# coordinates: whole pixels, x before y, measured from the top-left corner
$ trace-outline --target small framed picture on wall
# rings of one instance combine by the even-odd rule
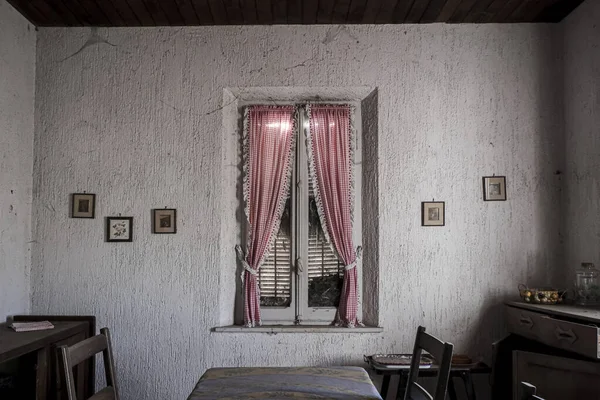
[[[506,188],[506,180],[505,176],[488,176],[483,178],[483,197],[484,201],[507,201]]]
[[[176,213],[176,209],[163,209],[152,209],[152,232],[158,234],[175,234],[177,231]]]
[[[71,197],[71,218],[95,218],[95,194],[83,193],[73,193]]]
[[[434,201],[430,202],[422,202],[422,226],[445,226],[445,202],[439,202]]]
[[[118,216],[114,217],[106,217],[106,242],[132,242],[133,234],[133,217],[125,217]]]

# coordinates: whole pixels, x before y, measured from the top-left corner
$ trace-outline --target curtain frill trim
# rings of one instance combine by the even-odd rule
[[[313,140],[311,132],[312,120],[311,104],[307,104],[305,107],[309,122],[309,127],[306,131],[307,146],[309,165],[309,174],[313,184],[316,205],[321,225],[323,229],[324,236],[334,254],[337,258],[341,258],[338,253],[329,234],[329,228],[327,224],[323,205],[319,187],[313,150]],[[351,223],[353,227],[354,225],[355,180],[354,177],[354,154],[356,142],[356,138],[354,126],[354,119],[355,107],[352,105],[332,105],[325,107],[334,108],[348,108],[349,112],[349,129],[350,145],[349,158],[350,210]],[[356,265],[356,258],[355,261],[349,264],[351,270]],[[322,107],[320,104],[316,106]]]
[[[269,255],[281,223],[281,219],[290,190],[290,183],[292,174],[293,156],[295,150],[298,122],[298,111],[295,110],[292,120],[291,140],[288,157],[288,164],[286,168],[284,187],[285,192],[280,201],[276,209],[275,222],[272,229],[266,251],[257,264],[254,274],[249,271],[247,271],[255,277],[263,262]],[[293,106],[250,106],[245,108],[244,112],[243,125],[243,196],[245,204],[244,210],[248,224],[250,224],[249,197],[250,197],[250,175],[251,171],[250,158],[249,128],[251,120],[250,111],[251,108],[263,110],[266,109],[288,109],[293,110]],[[250,233],[246,241],[246,250],[244,255],[242,251],[241,246],[237,245],[236,250],[238,257],[242,254],[242,265],[246,264],[251,269],[247,261],[248,251],[252,240],[251,233],[251,229],[248,229]],[[245,327],[253,327],[262,325],[262,320],[256,321],[245,321]],[[260,286],[257,284],[257,296],[260,304]],[[244,281],[244,271],[242,271],[242,281]]]
[[[313,148],[313,137],[311,132],[312,124],[312,105],[310,104],[305,105],[305,110],[308,117],[309,126],[305,133],[307,143],[307,147],[309,166],[309,171],[310,179],[313,183],[314,194],[319,218],[323,232],[324,237],[331,249],[338,259],[341,258],[338,253],[329,234],[329,228],[326,221],[325,214],[320,191],[315,162]]]
[[[256,322],[247,321],[244,325],[245,327],[250,328],[251,328],[263,325],[262,324],[262,321],[260,320]]]
[[[329,228],[326,222],[324,210],[317,178],[313,149],[313,139],[311,133],[312,119],[311,104],[307,104],[305,108],[309,121],[309,128],[306,132],[307,147],[309,163],[309,172],[310,178],[313,182],[316,203],[319,217],[323,230],[324,236],[330,247],[337,257],[341,259],[329,235]],[[356,142],[356,138],[354,126],[354,119],[355,107],[351,105],[345,105],[343,106],[330,106],[328,107],[337,108],[348,107],[349,111],[349,125],[350,147],[349,157],[350,193],[350,213],[352,226],[354,224],[354,208],[355,194],[354,165],[354,153]],[[339,317],[339,307],[332,325],[334,326],[352,328],[359,326],[365,327],[358,317],[353,321],[344,321]],[[356,251],[356,256],[355,261],[349,264],[347,270],[353,269],[356,265],[356,261],[361,257],[362,247],[359,246]],[[360,297],[357,292],[358,299]]]

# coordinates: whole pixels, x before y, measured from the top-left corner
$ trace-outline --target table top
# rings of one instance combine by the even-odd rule
[[[540,312],[547,314],[578,319],[589,322],[600,324],[600,307],[587,307],[571,305],[566,305],[560,304],[552,305],[534,304],[516,301],[510,301],[505,303],[506,305],[519,308]]]
[[[466,372],[475,373],[487,373],[491,372],[491,368],[486,364],[482,362],[479,362],[471,364],[464,365],[458,364],[451,364],[451,374],[454,373]],[[376,365],[370,364],[373,369],[379,374],[406,374],[410,371],[410,367],[404,368],[383,368]],[[425,375],[428,373],[435,373],[439,370],[439,366],[436,364],[432,364],[431,366],[425,367],[421,367],[419,370],[420,375]]]
[[[346,399],[381,400],[380,396],[364,368],[354,367],[250,367],[248,368],[213,368],[206,371],[187,400],[242,399],[317,399]]]
[[[22,332],[16,332],[5,323],[0,323],[0,363],[15,358],[43,347],[50,343],[70,336],[88,328],[88,323],[84,321],[50,321],[54,324],[54,329],[36,331]]]

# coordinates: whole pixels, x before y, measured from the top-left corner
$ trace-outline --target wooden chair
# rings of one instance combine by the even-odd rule
[[[425,333],[425,327],[419,326],[416,337],[406,389],[404,400],[445,400],[451,366],[451,362],[453,350],[453,345],[450,343],[443,342],[431,335]],[[436,379],[435,392],[432,396],[421,386],[416,382],[419,374],[419,367],[422,350],[427,351],[436,361],[439,366],[439,371]]]
[[[77,400],[74,382],[73,367],[90,358],[94,358],[96,354],[102,352],[103,356],[107,387],[98,392],[87,400],[119,400],[118,390],[115,376],[111,342],[109,328],[102,328],[99,335],[91,337],[72,346],[59,346],[58,350],[59,354],[58,358],[62,375],[66,390],[68,400]]]
[[[521,382],[520,387],[521,385],[521,395],[520,400],[544,400],[544,399],[536,395],[536,387],[526,382]]]

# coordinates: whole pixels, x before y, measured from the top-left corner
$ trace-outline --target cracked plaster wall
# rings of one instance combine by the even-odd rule
[[[90,38],[90,29],[40,29],[37,51],[34,232],[32,309],[36,313],[93,314],[112,330],[123,399],[183,399],[207,367],[222,366],[362,364],[362,354],[410,351],[419,323],[473,356],[489,356],[492,342],[505,333],[501,302],[516,294],[517,283],[554,283],[564,257],[558,235],[560,220],[560,181],[555,172],[562,169],[562,85],[559,31],[556,25],[435,25],[424,26],[131,28],[98,30],[95,34],[111,43],[95,43],[72,57]],[[222,105],[225,87],[362,86],[378,88],[378,120],[379,225],[379,275],[379,323],[386,329],[380,334],[227,334],[210,332],[231,309],[219,288],[240,278],[222,257],[221,235],[223,215],[224,139]],[[134,243],[104,243],[103,216],[121,214],[135,217]],[[82,190],[98,194],[96,220],[68,219],[68,195]],[[150,234],[150,209],[165,206],[178,208],[178,232],[175,236]],[[446,201],[446,227],[421,228],[419,202],[433,199]],[[481,176],[494,174],[507,176],[508,202],[482,202]]]
[[[34,117],[35,53],[36,34],[33,26],[4,0],[0,0],[0,318],[10,315],[28,312],[30,308],[31,223]]]
[[[589,0],[581,5],[562,23],[564,27],[565,111],[565,123],[566,183],[564,193],[565,204],[563,218],[566,243],[567,281],[570,285],[574,280],[574,270],[582,262],[593,262],[600,267],[600,99],[600,2]]]

